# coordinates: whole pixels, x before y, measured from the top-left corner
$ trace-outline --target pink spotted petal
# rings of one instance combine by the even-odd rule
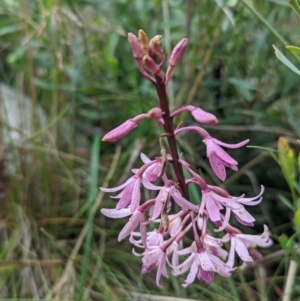
[[[129,206],[132,211],[135,211],[138,207],[140,204],[141,195],[140,190],[140,185],[141,181],[139,177],[135,182],[134,185],[132,193],[132,197],[131,201],[130,206]]]
[[[214,266],[211,261],[207,253],[208,252],[202,252],[198,253],[199,258],[202,269],[206,271],[215,271]]]
[[[156,248],[150,251],[146,251],[142,260],[143,264],[142,268],[142,272],[143,274],[146,273],[151,272],[155,266],[156,262],[164,255],[164,253],[160,248],[158,249]]]
[[[237,210],[232,210],[235,215],[235,216],[240,223],[244,225],[253,225],[253,223],[255,220],[251,214],[243,207],[245,206],[241,206],[241,208]]]
[[[209,284],[211,284],[213,282],[214,278],[214,272],[212,271],[204,271],[204,270],[200,268],[198,272],[198,278],[202,279]]]
[[[226,179],[226,173],[224,165],[221,163],[217,156],[213,155],[212,154],[209,158],[209,161],[212,168],[214,172],[218,177],[219,178],[223,181]]]

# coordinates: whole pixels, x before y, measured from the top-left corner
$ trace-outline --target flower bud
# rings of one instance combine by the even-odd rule
[[[178,64],[186,49],[188,44],[188,39],[185,38],[183,39],[177,43],[177,44],[174,48],[171,54],[169,61],[169,65],[170,65],[174,67]]]
[[[138,39],[142,50],[144,55],[148,54],[149,42],[147,34],[141,29],[140,29],[138,33]]]
[[[187,106],[192,108],[190,109],[188,108],[195,120],[200,123],[205,124],[217,124],[218,122],[218,118],[217,120],[216,116],[211,113],[205,111],[198,107],[190,106]]]
[[[129,119],[119,126],[106,134],[103,138],[102,141],[109,142],[113,142],[118,140],[124,137],[125,136],[134,129],[137,125],[137,124],[134,120],[130,119]]]
[[[143,62],[145,69],[158,76],[163,80],[164,80],[165,76],[159,65],[155,63],[155,62],[149,55],[145,55],[143,58]]]
[[[166,78],[165,83],[167,84],[168,81],[175,67],[176,67],[184,53],[187,47],[188,43],[188,39],[185,38],[180,41],[177,44],[174,48],[171,54],[169,61],[169,63],[166,74]]]
[[[130,33],[128,33],[128,41],[132,50],[134,58],[137,60],[142,60],[143,56],[143,51],[141,47],[140,43],[138,39],[134,34]]]
[[[149,117],[156,120],[160,120],[162,117],[163,113],[161,109],[162,108],[156,107],[155,107],[150,110],[148,112]]]
[[[163,51],[161,47],[161,40],[162,36],[160,35],[158,35],[156,36],[150,40],[149,45],[149,49],[155,54],[162,60],[164,60],[165,56]]]

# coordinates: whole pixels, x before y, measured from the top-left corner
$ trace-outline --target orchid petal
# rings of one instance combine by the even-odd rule
[[[226,261],[226,265],[230,266],[231,267],[235,266],[234,265],[235,251],[235,244],[234,240],[236,239],[232,238],[231,241],[230,249],[227,262]]]
[[[226,174],[224,165],[222,164],[216,155],[211,155],[207,158],[209,158],[209,160],[211,167],[216,175],[223,181],[226,179]]]
[[[132,211],[135,211],[139,205],[140,203],[141,196],[140,189],[140,185],[141,181],[139,177],[135,182],[134,185],[132,193],[132,197],[131,202],[129,207],[130,207]]]
[[[135,181],[133,181],[129,183],[129,185],[125,188],[121,198],[117,204],[116,207],[116,209],[121,209],[127,207],[131,202],[132,197],[133,189],[135,185]],[[136,208],[133,209],[131,207],[131,209],[133,212]]]
[[[247,248],[243,242],[237,238],[234,241],[235,250],[239,256],[244,262],[251,263],[253,262],[253,260],[248,251]]]
[[[243,207],[245,206],[240,206],[242,207],[237,210],[233,209],[232,210],[235,215],[235,216],[239,218],[239,222],[245,225],[247,225],[253,223],[255,220],[251,214]]]
[[[221,221],[221,217],[220,212],[218,208],[217,204],[214,199],[210,199],[206,204],[206,209],[207,209],[210,220],[214,222],[218,222]]]
[[[119,209],[121,210],[114,209],[110,209],[102,208],[101,211],[102,214],[108,217],[113,218],[122,218],[128,216],[132,214],[132,212],[129,208]]]
[[[108,188],[100,187],[100,190],[104,192],[113,192],[118,191],[122,189],[127,186],[127,185],[133,181],[133,177],[129,178],[126,182],[119,186],[112,188]]]
[[[198,268],[198,263],[196,262],[194,262],[191,266],[190,272],[189,273],[186,279],[185,278],[185,283],[181,286],[186,287],[190,284],[193,283],[196,277],[199,267]]]
[[[130,235],[131,232],[135,230],[135,229],[138,225],[141,220],[143,213],[139,211],[136,211],[131,217],[120,232],[118,237],[118,241],[120,241],[122,240],[129,235]]]
[[[184,197],[182,197],[180,193],[175,191],[173,193],[171,189],[171,195],[172,197],[179,206],[184,210],[189,211],[189,210],[197,213],[199,211],[199,207],[186,200]]]
[[[241,142],[234,144],[228,144],[221,141],[215,138],[212,138],[213,141],[219,145],[223,146],[224,147],[233,149],[241,147],[248,143],[251,140],[247,139]]]
[[[152,161],[143,153],[141,153],[140,157],[143,163],[147,164],[148,163]]]
[[[152,190],[159,190],[163,188],[163,186],[158,186],[154,185],[149,181],[147,177],[143,176],[142,181],[143,186],[147,189]]]
[[[240,237],[244,242],[244,240],[252,243],[261,247],[267,247],[273,244],[272,240],[269,237],[269,230],[267,226],[265,224],[264,226],[264,232],[260,235],[252,235],[242,234],[238,234],[239,239]]]
[[[207,253],[208,252],[201,252],[198,254],[201,266],[203,270],[208,271],[214,271],[215,269]]]
[[[211,284],[213,282],[214,278],[214,272],[212,271],[204,271],[204,270],[200,268],[198,272],[198,276],[199,278],[199,274],[200,272],[201,279],[202,279],[209,284]]]

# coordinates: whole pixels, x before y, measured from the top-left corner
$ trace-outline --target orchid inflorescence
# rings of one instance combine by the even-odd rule
[[[196,277],[201,281],[212,282],[216,273],[228,277],[234,269],[235,252],[244,263],[252,263],[253,259],[250,254],[260,254],[254,251],[256,246],[266,247],[271,245],[268,227],[264,225],[264,232],[260,235],[250,235],[244,234],[238,229],[230,225],[229,221],[232,214],[239,223],[248,226],[253,226],[255,219],[243,206],[254,206],[261,202],[264,189],[262,185],[259,195],[248,199],[243,195],[236,197],[232,196],[221,187],[209,185],[200,175],[191,168],[190,164],[180,158],[177,151],[176,136],[183,132],[194,131],[201,136],[206,147],[206,152],[211,168],[219,179],[223,181],[226,179],[226,167],[236,171],[238,163],[223,148],[238,148],[247,144],[249,140],[234,144],[227,144],[213,137],[204,129],[198,126],[179,126],[174,129],[173,118],[183,112],[189,111],[197,123],[204,124],[215,124],[219,121],[214,115],[200,108],[190,105],[182,107],[170,113],[166,91],[166,86],[174,69],[179,62],[187,47],[188,39],[182,39],[175,47],[170,56],[166,73],[161,69],[168,58],[161,48],[161,36],[156,36],[149,41],[145,31],[139,30],[138,37],[131,33],[127,35],[139,72],[155,86],[161,107],[155,107],[145,113],[128,120],[105,135],[102,141],[113,142],[120,139],[130,133],[138,124],[142,120],[148,118],[152,119],[164,128],[164,132],[159,139],[159,143],[161,150],[161,156],[151,159],[142,153],[141,158],[143,164],[140,168],[132,170],[133,174],[126,182],[115,188],[101,188],[101,191],[110,193],[120,191],[118,195],[111,197],[119,201],[114,209],[103,208],[101,212],[106,216],[112,218],[130,217],[128,221],[120,232],[118,237],[119,241],[129,236],[129,240],[135,247],[144,249],[143,253],[139,253],[133,248],[133,255],[142,256],[142,273],[147,273],[157,267],[156,284],[160,286],[159,282],[162,275],[168,278],[167,265],[171,268],[174,275],[178,275],[189,272],[183,286],[187,286],[194,281]],[[198,186],[202,196],[201,200],[190,201],[188,190],[190,184]],[[141,188],[156,192],[156,197],[141,202]],[[208,229],[208,222],[212,222],[216,226],[215,232],[226,231],[225,236],[216,238]],[[183,239],[186,235],[193,238],[190,246],[185,247]],[[168,165],[172,167],[174,178],[168,176]],[[229,253],[223,248],[223,244],[230,242]],[[163,139],[167,140],[169,152],[164,147]],[[190,174],[191,178],[185,179],[183,170]],[[187,255],[186,259],[182,261],[179,257]],[[180,209],[175,213],[175,207]],[[153,229],[153,224],[159,226]]]

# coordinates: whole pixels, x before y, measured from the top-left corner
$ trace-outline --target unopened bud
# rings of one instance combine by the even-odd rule
[[[138,39],[142,50],[144,55],[148,54],[149,42],[149,40],[147,34],[143,31],[145,30],[140,29],[138,33]]]
[[[149,117],[156,120],[160,120],[162,117],[163,113],[161,109],[162,108],[156,107],[155,107],[150,110],[148,112]]]
[[[218,122],[218,118],[217,120],[216,116],[211,113],[205,111],[198,107],[191,106],[187,106],[192,115],[197,122],[204,124],[217,124]]]
[[[134,120],[130,119],[129,119],[119,126],[106,134],[103,138],[102,141],[109,142],[113,142],[118,140],[124,137],[130,132],[137,126],[137,124]]]
[[[172,52],[170,57],[169,62],[168,68],[166,74],[166,78],[165,83],[167,83],[175,67],[176,67],[184,53],[187,47],[188,43],[188,39],[185,38],[180,41],[177,44],[174,48]]]
[[[143,56],[143,51],[141,47],[140,43],[138,39],[134,34],[130,33],[128,33],[128,41],[132,50],[134,58],[137,60],[142,60]]]
[[[158,76],[163,80],[164,80],[165,76],[159,65],[157,64],[156,63],[149,55],[145,55],[143,58],[143,64],[145,68],[145,69]]]
[[[161,40],[162,36],[160,35],[158,35],[156,36],[150,40],[149,45],[149,49],[155,54],[162,60],[164,60],[165,56],[163,51],[161,47]]]
[[[174,48],[172,52],[169,60],[169,64],[174,67],[175,66],[177,66],[187,47],[188,43],[188,39],[185,38],[183,39],[177,43],[177,44]]]

